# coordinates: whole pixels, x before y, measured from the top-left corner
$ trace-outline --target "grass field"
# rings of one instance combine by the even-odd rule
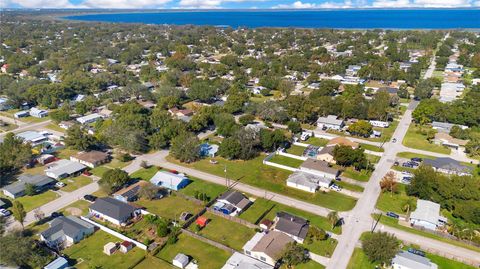
[[[294,155],[301,156],[302,156],[304,151],[305,151],[306,148],[301,146],[293,145],[291,147],[286,150],[286,152]]]
[[[58,211],[62,213],[67,216],[72,214],[71,213],[70,209],[77,209],[81,210],[81,214],[84,215],[86,215],[87,214],[89,210],[88,210],[91,203],[87,201],[82,199],[83,200],[78,200],[75,202],[66,206],[60,210]]]
[[[311,244],[304,244],[305,247],[310,251],[316,254],[327,257],[331,257],[335,249],[338,242],[335,239],[331,238],[326,239],[328,240],[316,241],[315,241]]]
[[[184,198],[179,196],[173,195],[156,200],[151,200],[139,199],[136,203],[145,207],[147,211],[160,216],[160,217],[172,219],[178,219],[178,218],[182,212],[189,212],[193,214],[197,213],[201,210],[202,206],[198,205],[191,201],[189,201]]]
[[[25,211],[28,212],[36,208],[54,200],[60,196],[54,192],[49,190],[49,191],[42,192],[42,193],[31,196],[26,195],[15,199],[16,200],[23,204]]]
[[[288,157],[286,156],[276,155],[269,161],[271,162],[287,166],[295,168],[301,167],[300,166],[304,161]]]
[[[208,224],[201,230],[197,233],[200,235],[207,238],[217,242],[241,252],[244,244],[254,236],[255,230],[247,227],[243,225],[223,218],[215,215],[208,212],[203,215],[209,219]],[[195,228],[196,224],[194,222],[189,228],[190,231],[195,232]]]
[[[310,137],[307,141],[303,142],[303,141],[301,142],[305,143],[321,147],[324,147],[328,142],[328,140],[326,139],[315,137]]]
[[[180,192],[186,195],[193,197],[195,196],[195,192],[203,193],[208,194],[206,195],[212,199],[213,199],[219,195],[227,190],[226,186],[220,185],[213,183],[208,182],[203,180],[192,177],[188,177],[191,181],[189,185],[188,185],[184,188],[180,190]]]
[[[130,175],[131,178],[136,179],[140,179],[148,181],[158,172],[158,170],[156,166],[152,166],[148,168],[142,168],[134,172]]]
[[[426,136],[418,132],[420,128],[418,127],[413,123],[410,125],[406,135],[402,143],[406,146],[412,148],[429,151],[445,154],[450,154],[450,149],[440,145],[432,144],[434,143],[429,143]]]
[[[323,265],[319,264],[312,260],[311,260],[306,263],[301,264],[297,265],[295,265],[294,269],[323,269],[325,268]],[[287,269],[287,266],[285,265],[283,265],[279,268],[282,269]]]
[[[67,148],[63,148],[65,149],[60,150],[55,153],[56,156],[61,159],[65,159],[69,160],[71,158],[69,157],[76,154],[80,151]]]
[[[384,152],[384,149],[373,145],[361,143],[360,146],[362,148],[366,150],[377,152]]]
[[[79,188],[87,185],[91,183],[92,183],[92,179],[88,177],[84,176],[79,176],[73,178],[69,177],[61,180],[60,181],[66,184],[66,186],[61,188],[61,190],[67,192],[71,192]]]
[[[171,262],[175,256],[179,253],[184,253],[184,254],[192,257],[198,262],[199,268],[219,269],[222,268],[225,263],[231,255],[230,253],[226,251],[212,246],[199,240],[184,234],[182,234],[178,237],[178,241],[174,244],[170,245],[166,245],[156,256],[161,259]]]
[[[151,268],[160,269],[173,269],[178,268],[154,256],[148,256],[140,263],[136,266],[135,265],[134,269],[153,269]]]
[[[347,211],[352,209],[357,201],[353,198],[336,192],[318,192],[314,194],[287,187],[285,181],[291,172],[285,170],[279,169],[265,165],[262,162],[264,155],[258,157],[247,161],[231,161],[218,157],[214,159],[218,161],[218,164],[212,164],[207,160],[202,160],[189,164],[181,163],[170,156],[166,158],[171,162],[223,177],[225,176],[224,170],[226,165],[227,171],[227,177],[232,180],[235,180],[271,191],[309,202],[335,210],[340,211]]]
[[[86,268],[94,268],[98,266],[102,268],[128,268],[132,266],[142,259],[146,253],[145,251],[135,247],[126,254],[117,252],[110,256],[103,253],[103,246],[109,242],[120,242],[121,240],[105,232],[99,230],[92,235],[76,244],[66,249],[64,252],[70,259],[76,260],[75,268],[81,269]]]
[[[477,268],[466,264],[465,264],[452,260],[436,255],[428,253],[426,254],[427,258],[428,258],[434,263],[438,265],[438,269],[474,269]]]
[[[406,185],[398,183],[400,184],[396,185],[398,186],[398,192],[396,193],[391,194],[390,192],[382,192],[379,197],[377,201],[376,207],[380,210],[385,211],[383,212],[391,211],[400,214],[404,214],[406,213],[402,211],[402,207],[405,202],[410,198],[406,193],[405,188],[406,190]],[[417,198],[411,197],[415,200]]]
[[[417,157],[419,158],[426,159],[435,159],[436,157],[428,155],[420,154],[409,152],[399,152],[398,154],[397,152],[397,157],[409,159]]]
[[[67,131],[59,126],[60,125],[53,123],[49,123],[51,124],[48,124],[45,128],[59,132],[64,133]]]
[[[275,217],[277,212],[284,211],[297,216],[302,217],[309,220],[310,224],[327,231],[332,231],[337,234],[341,234],[341,227],[337,227],[333,230],[327,218],[309,213],[304,211],[281,204],[262,198],[256,198],[255,202],[245,211],[239,217],[252,223],[257,224],[262,220],[266,218],[266,219],[273,220]]]
[[[359,185],[352,184],[342,181],[335,181],[335,184],[347,190],[349,190],[357,192],[363,192],[364,190],[365,189],[361,186],[357,186]]]
[[[365,254],[361,248],[355,248],[354,252],[351,257],[349,263],[347,267],[347,269],[373,269],[378,264],[370,262]]]
[[[104,166],[100,166],[96,167],[90,170],[91,173],[96,176],[101,177],[102,177],[104,173],[110,170],[111,170],[111,169]]]
[[[375,164],[379,162],[381,157],[379,156],[374,155],[370,154],[365,154],[367,159],[370,161],[368,162]]]
[[[341,175],[352,179],[360,181],[365,182],[369,181],[371,174],[371,172],[366,170],[357,171],[351,167],[347,167],[342,173]]]

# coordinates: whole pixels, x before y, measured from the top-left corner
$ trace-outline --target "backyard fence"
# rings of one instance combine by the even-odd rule
[[[141,249],[146,250],[147,250],[147,246],[122,234],[107,227],[103,225],[97,223],[83,216],[80,217],[80,218],[85,221],[86,221],[95,226],[100,228],[101,230],[106,232],[122,240],[131,242]]]
[[[256,229],[260,229],[260,227],[245,220],[241,219],[240,218],[224,214],[215,210],[211,208],[207,208],[207,211],[215,215],[226,219],[240,224],[248,227],[249,228]]]
[[[277,151],[277,154],[281,156],[285,156],[291,158],[292,158],[304,161],[308,159],[307,157],[300,156],[296,155],[281,151]]]

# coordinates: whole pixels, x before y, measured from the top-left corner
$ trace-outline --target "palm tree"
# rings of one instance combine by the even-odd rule
[[[339,217],[338,212],[334,211],[330,212],[327,216],[327,218],[330,222],[332,226],[332,230],[336,226],[339,220]]]

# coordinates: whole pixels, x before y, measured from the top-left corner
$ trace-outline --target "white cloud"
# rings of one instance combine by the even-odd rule
[[[414,4],[421,7],[467,7],[471,5],[469,0],[414,0]]]
[[[447,8],[468,7],[476,4],[470,0],[374,0],[371,5],[366,7],[383,8],[403,8],[407,7],[426,8]]]
[[[201,8],[206,9],[217,8],[221,8],[221,5],[228,2],[232,3],[253,2],[261,2],[270,1],[268,0],[180,0],[179,5],[178,3],[178,8]]]
[[[372,3],[371,7],[380,8],[399,8],[408,7],[412,6],[412,2],[411,4],[410,0],[377,0]]]
[[[303,9],[324,8],[348,8],[353,7],[351,1],[349,0],[344,1],[346,2],[325,2],[320,4],[310,3],[304,3],[300,1],[293,2],[292,4],[280,4],[276,6],[272,7],[274,8],[285,9]]]
[[[472,6],[480,7],[480,1],[478,1],[471,3],[474,5]]]
[[[72,4],[67,0],[11,0],[10,3],[13,4],[17,4],[23,7],[28,8],[71,8],[76,7],[76,6]],[[1,3],[4,0],[0,0]]]
[[[120,8],[118,9],[125,8],[155,8],[160,7],[172,0],[86,0],[81,4],[89,8]]]

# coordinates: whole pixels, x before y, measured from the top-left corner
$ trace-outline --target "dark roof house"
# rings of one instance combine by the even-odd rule
[[[285,212],[278,212],[275,219],[276,222],[274,230],[282,232],[288,235],[298,242],[302,244],[306,237],[309,227],[308,221],[302,218],[290,214]]]
[[[217,204],[216,202],[217,207],[221,207],[220,204],[222,204],[226,207],[230,207],[232,212],[228,213],[229,214],[233,213],[238,214],[246,209],[252,203],[246,196],[239,192],[234,190],[229,190],[221,195],[217,200]]]
[[[446,158],[426,159],[424,160],[424,164],[432,166],[435,170],[444,173],[449,174],[462,175],[471,175],[474,169],[475,168],[465,165],[464,165],[457,161],[451,158],[445,157]]]
[[[37,175],[23,174],[18,177],[18,181],[9,185],[3,188],[3,193],[7,196],[15,199],[15,198],[23,196],[25,193],[25,188],[26,184],[32,184],[38,190],[45,188],[49,186],[56,181],[45,175],[35,174]]]
[[[124,224],[130,219],[136,215],[137,208],[129,204],[115,199],[110,197],[98,198],[90,207],[89,210],[91,214],[98,218],[104,219],[115,224],[120,225]]]
[[[74,216],[68,216],[66,217],[63,216],[55,218],[51,223],[49,228],[40,233],[41,240],[51,247],[56,248],[59,246],[68,246],[78,242],[88,235],[92,234],[94,231],[94,225],[91,224]]]

